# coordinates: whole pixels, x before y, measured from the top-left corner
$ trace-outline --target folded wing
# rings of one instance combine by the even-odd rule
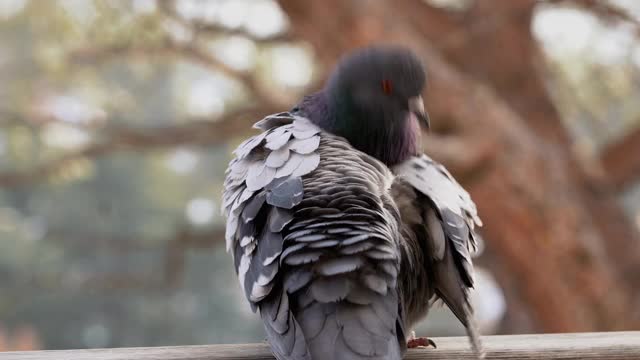
[[[353,148],[344,140],[322,132],[306,119],[287,112],[268,117],[255,125],[264,132],[244,142],[235,152],[236,157],[230,164],[225,182],[223,208],[227,215],[227,249],[233,253],[238,278],[252,307],[259,310],[274,354],[279,359],[400,359],[405,343],[396,287],[398,268],[398,217],[387,191],[393,176],[384,165]]]
[[[407,181],[417,193],[417,197],[412,206],[416,206],[415,212],[419,213],[423,224],[421,238],[427,239],[428,259],[435,295],[443,300],[467,329],[473,345],[478,354],[482,353],[481,347],[473,315],[469,292],[474,285],[474,275],[472,256],[478,249],[478,236],[473,229],[481,224],[476,208],[469,195],[443,166],[425,155],[421,155],[398,165],[393,169],[400,181]]]

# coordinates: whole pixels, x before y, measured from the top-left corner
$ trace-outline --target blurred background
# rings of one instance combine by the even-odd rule
[[[250,342],[263,340],[261,325],[246,303],[223,245],[223,223],[219,203],[224,171],[233,148],[252,132],[250,125],[268,114],[290,108],[302,95],[319,88],[339,56],[350,49],[376,42],[404,44],[415,50],[426,64],[430,79],[425,95],[435,131],[424,138],[425,151],[446,164],[476,200],[484,222],[479,289],[475,296],[483,333],[565,332],[640,329],[640,24],[640,2],[629,0],[384,0],[217,0],[117,0],[0,0],[0,350],[78,348]],[[418,335],[462,334],[462,329],[448,311],[439,308],[418,328]]]

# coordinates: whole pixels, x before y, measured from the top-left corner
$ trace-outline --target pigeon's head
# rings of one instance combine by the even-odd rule
[[[399,47],[370,47],[350,53],[340,61],[333,73],[328,83],[328,94],[333,97],[350,111],[356,113],[371,116],[370,121],[376,121],[395,122],[412,115],[424,125],[428,127],[429,123],[421,98],[421,94],[425,84],[425,74],[421,62],[410,50]]]
[[[392,46],[383,47],[377,46],[357,50],[346,56],[338,63],[325,88],[330,113],[329,130],[346,138],[355,147],[390,165],[400,162],[420,151],[419,139],[420,126],[429,128],[429,119],[424,107],[421,96],[426,80],[425,72],[419,59],[409,49]]]

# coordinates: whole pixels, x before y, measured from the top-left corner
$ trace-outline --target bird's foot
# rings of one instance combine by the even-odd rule
[[[427,347],[432,346],[433,348],[437,348],[437,347],[434,341],[428,338],[424,337],[420,337],[418,338],[414,338],[407,341],[407,347],[410,348]]]
[[[407,347],[409,348],[426,347],[432,346],[433,348],[437,348],[437,347],[434,341],[428,338],[424,337],[416,337],[415,332],[411,330],[411,334],[407,342]]]

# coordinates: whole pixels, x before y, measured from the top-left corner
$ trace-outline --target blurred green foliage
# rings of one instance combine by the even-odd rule
[[[116,152],[99,158],[80,157],[63,165],[45,179],[36,179],[33,185],[0,189],[0,326],[11,328],[26,324],[36,328],[45,348],[94,347],[187,344],[260,340],[262,331],[256,318],[247,310],[235,282],[230,257],[220,248],[184,251],[185,267],[176,285],[165,282],[169,242],[183,226],[204,231],[222,226],[217,204],[229,151],[227,144],[205,147]],[[123,124],[133,127],[155,127],[187,120],[183,94],[194,69],[163,57],[134,60],[124,57],[101,63],[78,63],[69,58],[74,50],[89,47],[160,45],[166,35],[159,12],[135,14],[129,1],[66,2],[29,1],[21,11],[0,22],[0,123],[0,162],[2,173],[29,169],[97,140],[114,125]],[[210,200],[201,224],[193,224],[185,211],[191,199]]]

